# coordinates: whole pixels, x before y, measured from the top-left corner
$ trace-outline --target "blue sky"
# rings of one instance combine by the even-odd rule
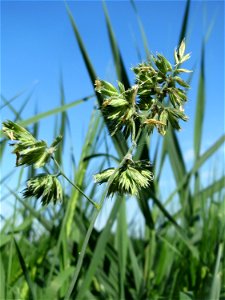
[[[21,91],[26,92],[12,103],[18,110],[28,94],[34,89],[33,95],[22,115],[24,119],[31,117],[36,109],[40,112],[46,111],[59,105],[59,84],[60,72],[62,73],[67,103],[92,94],[93,90],[70,24],[63,1],[1,1],[1,93],[8,100]],[[224,1],[192,1],[187,36],[187,51],[192,53],[191,59],[185,66],[191,68],[195,65],[195,70],[189,94],[189,101],[186,106],[186,111],[190,119],[188,123],[182,124],[183,130],[178,134],[188,164],[192,158],[194,119],[199,73],[199,63],[203,38],[212,27],[206,46],[206,107],[202,150],[208,148],[224,131]],[[115,82],[116,78],[105,22],[101,1],[67,1],[69,5],[97,74],[100,78]],[[154,53],[159,52],[172,59],[174,49],[177,45],[186,1],[136,1],[136,5],[147,35],[150,50]],[[144,61],[144,49],[135,14],[129,1],[106,1],[107,6],[114,30],[131,82],[135,79],[129,69],[139,62],[135,45],[137,43]],[[95,101],[91,100],[69,111],[76,158],[78,159],[92,109]],[[51,141],[54,128],[54,118],[42,120],[40,130],[40,138]],[[14,167],[14,159],[10,155],[3,164],[3,173]],[[8,108],[3,108],[1,116],[2,120],[11,119],[13,115]]]

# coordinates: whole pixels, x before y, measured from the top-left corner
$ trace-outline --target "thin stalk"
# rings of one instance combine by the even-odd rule
[[[73,277],[69,288],[64,300],[69,300],[73,290],[78,278],[82,265],[84,257],[88,244],[90,237],[94,227],[95,222],[98,216],[107,196],[109,188],[115,177],[118,170],[123,164],[129,155],[132,154],[133,150],[136,148],[138,140],[141,134],[142,130],[142,126],[140,126],[139,130],[135,139],[132,143],[132,144],[127,153],[124,157],[119,165],[110,177],[104,193],[104,197],[102,197],[102,199],[99,204],[99,209],[95,211],[92,219],[85,237],[80,254],[76,268],[75,272]]]
[[[58,172],[57,176],[61,175],[76,189],[93,205],[94,205],[97,210],[101,209],[100,208],[99,204],[98,204],[95,202],[90,198],[75,184],[68,178],[62,170],[60,166],[54,157],[52,157],[52,158],[57,166],[57,167],[59,171],[59,174]]]

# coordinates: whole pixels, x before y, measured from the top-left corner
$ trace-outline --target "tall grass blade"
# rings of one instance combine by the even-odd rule
[[[142,23],[142,21],[138,13],[138,11],[134,0],[130,0],[132,6],[136,15],[137,20],[142,39],[144,47],[147,60],[150,60],[151,58],[151,54],[149,50],[148,40],[145,32],[144,27]]]
[[[9,191],[10,191],[12,195],[14,195],[17,200],[32,214],[35,219],[37,219],[46,230],[51,231],[53,227],[52,226],[51,222],[47,220],[37,211],[25,201],[18,196],[12,189],[7,186],[6,186]]]
[[[187,31],[188,23],[190,12],[190,8],[191,0],[187,0],[186,2],[186,6],[184,15],[180,33],[178,45],[180,45],[180,44],[185,37],[186,37]]]
[[[119,81],[123,82],[125,89],[127,89],[131,86],[130,85],[129,81],[121,54],[116,41],[114,33],[112,27],[107,9],[105,2],[103,2],[103,8],[106,21],[107,29],[111,47],[112,52],[116,69],[117,74]]]
[[[53,279],[48,287],[47,287],[43,297],[43,299],[58,299],[59,297],[59,292],[60,290],[72,274],[74,271],[74,267],[67,267],[66,269],[62,271]],[[62,296],[64,296],[63,294]]]
[[[14,237],[14,241],[16,250],[18,257],[23,273],[24,276],[28,285],[30,292],[31,299],[34,300],[36,299],[36,296],[33,283],[30,277],[30,275],[28,269],[27,269],[25,261],[21,252],[19,246],[17,242]]]
[[[94,274],[95,274],[97,269],[105,254],[105,248],[109,238],[109,234],[112,227],[113,223],[116,218],[119,208],[121,204],[121,199],[118,197],[116,200],[115,204],[112,209],[106,225],[99,238],[98,239],[97,244],[93,253],[93,256],[89,267],[86,271],[85,273],[85,277],[83,279],[77,295],[77,299],[82,299],[85,295],[93,279]],[[65,298],[65,300],[67,299],[69,298]]]
[[[162,168],[167,154],[169,154],[170,159],[173,159],[173,154],[169,151],[170,147],[171,146],[167,143],[171,138],[171,143],[169,144],[173,144],[176,145],[176,152],[174,152],[175,156],[174,159],[178,161],[179,161],[180,169],[183,169],[183,173],[185,173],[185,169],[184,160],[182,156],[182,154],[178,141],[177,137],[175,133],[175,132],[170,129],[168,132],[170,134],[170,138],[164,139],[161,156],[160,165],[160,171]],[[178,45],[180,45],[181,41],[184,39],[187,33],[188,20],[189,20],[190,5],[191,1],[187,0],[186,5],[185,11],[182,24],[178,42]],[[158,178],[160,177],[160,173],[159,172]],[[177,170],[175,169],[173,168],[173,170]]]
[[[11,105],[10,101],[8,101],[3,95],[2,98],[3,103],[4,101],[4,106],[8,106],[6,107],[14,114],[16,119],[20,118],[20,117],[17,111],[13,106],[14,105]]]
[[[82,198],[78,190],[73,190],[71,194],[70,198],[67,204],[64,217],[61,225],[59,229],[58,236],[55,253],[54,254],[53,262],[51,266],[49,274],[48,281],[50,283],[52,279],[54,269],[56,265],[59,253],[60,247],[64,240],[66,240],[70,236],[73,226],[74,217],[76,208],[79,204],[78,201]],[[96,135],[98,132],[99,123],[100,119],[95,110],[94,110],[92,114],[89,126],[84,145],[83,146],[82,153],[78,167],[76,171],[75,177],[75,181],[78,186],[82,186],[84,182],[86,171],[89,161],[84,162],[83,158],[91,153],[91,151],[96,150],[90,147],[94,142]],[[99,212],[95,211],[94,214],[93,219],[89,228],[89,234],[87,231],[86,239],[86,243],[84,243],[83,247],[86,247],[96,219]],[[78,263],[75,273],[74,278],[76,277],[82,264],[82,258]],[[67,294],[67,295],[73,291],[70,289]],[[83,256],[85,251],[80,254]]]
[[[128,245],[129,239],[127,229],[126,207],[126,205],[125,198],[122,198],[120,208],[118,214],[117,222],[116,239],[116,247],[118,250],[119,267],[120,293],[120,299],[124,299],[125,297],[125,287],[124,289],[125,283],[126,267],[127,259]]]
[[[139,207],[142,213],[144,218],[145,218],[145,222],[147,226],[151,229],[154,229],[155,224],[154,221],[149,205],[148,200],[149,197],[156,197],[154,193],[154,191],[147,191],[149,192],[144,193],[146,192],[140,194],[140,197],[137,198]],[[153,186],[149,187],[152,188],[152,187]]]
[[[4,265],[2,259],[2,255],[0,252],[0,288],[1,286],[0,293],[0,299],[6,299],[5,297],[5,293],[7,288],[6,285],[6,278]]]
[[[170,195],[166,201],[166,204],[167,206],[176,194],[178,192],[186,185],[187,185],[192,175],[196,173],[205,162],[223,145],[225,141],[225,134],[219,138],[210,148],[203,153],[195,163],[191,170],[187,173],[186,174],[180,181],[176,188]]]
[[[92,160],[94,158],[104,157],[108,159],[111,159],[118,163],[121,161],[116,157],[113,155],[105,153],[96,153],[91,155],[90,155],[86,157],[84,157],[83,161],[86,162],[84,161]]]
[[[203,153],[195,163],[191,171],[192,174],[196,172],[213,154],[224,144],[225,140],[225,134],[224,134],[210,147]]]
[[[204,52],[205,52],[204,48],[205,50],[204,42],[202,46],[201,61],[200,70],[198,87],[198,91],[196,107],[195,121],[194,132],[194,148],[195,158],[196,160],[199,156],[201,147],[202,133],[203,124],[204,120],[204,116],[205,110],[204,111],[205,105],[205,66],[204,68],[205,62],[205,56]]]
[[[95,81],[97,78],[97,74],[96,74],[89,58],[86,50],[81,37],[78,30],[74,19],[68,5],[66,5],[66,9],[75,35],[77,41],[84,61],[90,78],[94,89],[94,85]],[[121,158],[125,155],[128,149],[126,142],[122,134],[120,133],[116,133],[112,138],[114,145],[118,152]],[[100,94],[96,92],[96,97],[98,101],[99,106],[101,106],[103,102],[103,100]],[[108,127],[108,123],[106,118],[104,118],[106,126]]]
[[[25,90],[24,90],[20,92],[19,92],[7,101],[7,103],[4,103],[4,104],[0,106],[0,110],[4,108],[4,107],[9,105],[10,103],[11,105],[11,101],[12,102],[18,98],[25,93]],[[1,93],[1,99],[5,99],[5,98]]]
[[[219,271],[222,257],[223,253],[223,249],[224,245],[223,243],[220,243],[218,249],[216,262],[213,276],[211,288],[210,293],[210,295],[208,299],[209,300],[213,299],[218,300],[220,299],[221,281],[221,275]]]
[[[58,149],[56,153],[56,159],[59,164],[59,165],[63,166],[62,164],[63,162],[62,158],[64,146],[65,140],[65,127],[66,123],[67,115],[66,111],[63,111],[61,114],[59,130],[59,133],[56,134],[59,135],[59,134],[64,137],[61,142],[58,146]],[[65,95],[63,81],[62,75],[61,74],[60,81],[60,100],[61,106],[64,106],[65,104]]]
[[[218,180],[214,181],[211,185],[209,185],[205,188],[201,190],[195,195],[194,196],[199,199],[206,199],[213,198],[213,196],[214,194],[219,192],[223,190],[225,186],[225,176],[221,176],[223,177]]]
[[[135,289],[138,291],[140,288],[142,280],[142,273],[143,271],[139,265],[136,253],[135,253],[133,245],[131,239],[128,240],[129,255],[131,263],[133,275],[135,283]]]
[[[97,139],[98,129],[99,131],[100,118],[99,114],[94,110],[93,110],[91,118],[85,140],[82,150],[82,153],[78,167],[74,176],[75,177],[74,179],[78,186],[83,186],[85,178],[86,172],[86,170],[90,162],[88,161],[84,161],[84,158],[94,153],[95,152],[95,148],[89,147],[95,143],[95,139]],[[72,229],[73,220],[75,209],[79,199],[80,199],[80,194],[77,190],[73,190],[70,203],[67,209],[68,209],[68,214],[66,224],[66,230],[67,238],[70,234]]]
[[[66,104],[62,106],[61,105],[58,107],[53,109],[39,114],[28,119],[24,120],[18,123],[22,126],[25,127],[29,125],[33,124],[39,121],[52,115],[54,115],[65,111],[82,103],[94,97],[94,95],[90,95],[79,100],[74,101],[70,103]]]

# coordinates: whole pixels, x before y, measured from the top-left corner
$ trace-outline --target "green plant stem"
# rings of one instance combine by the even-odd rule
[[[59,170],[59,174],[57,174],[57,176],[61,175],[76,189],[93,205],[94,205],[94,207],[98,210],[100,210],[100,206],[90,198],[75,184],[68,178],[62,170],[60,166],[54,157],[52,157],[52,158],[57,166],[58,170]]]
[[[133,150],[136,148],[138,140],[141,134],[142,130],[142,126],[140,126],[136,137],[131,146],[119,165],[110,177],[105,190],[104,195],[104,196],[99,204],[99,210],[95,211],[92,219],[85,237],[80,254],[76,268],[75,272],[70,285],[67,293],[64,299],[65,300],[69,300],[73,290],[78,278],[82,265],[84,257],[88,244],[90,237],[94,227],[95,222],[98,216],[107,196],[108,190],[115,177],[116,173],[118,170],[123,164],[129,155],[132,154]]]

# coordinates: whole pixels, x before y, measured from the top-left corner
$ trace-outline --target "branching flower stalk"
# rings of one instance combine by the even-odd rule
[[[89,201],[96,209],[94,213],[87,232],[78,261],[75,272],[65,299],[69,299],[76,283],[80,272],[90,236],[94,227],[95,222],[106,198],[117,193],[123,195],[127,194],[137,196],[144,189],[151,188],[150,186],[153,179],[153,174],[151,170],[151,165],[149,161],[133,161],[133,153],[137,147],[140,136],[145,128],[149,136],[155,128],[163,137],[166,134],[169,124],[173,129],[180,130],[179,120],[187,121],[188,119],[184,112],[183,106],[187,100],[187,90],[189,87],[188,83],[179,76],[182,73],[188,73],[192,71],[180,67],[182,64],[190,58],[190,54],[185,54],[185,40],[183,40],[178,49],[175,49],[174,55],[175,62],[173,66],[163,55],[159,54],[152,56],[148,62],[141,63],[132,69],[136,76],[134,85],[130,88],[126,90],[122,82],[118,82],[118,88],[114,87],[111,83],[103,80],[97,79],[95,83],[95,90],[102,95],[103,102],[100,108],[107,121],[110,133],[112,136],[118,132],[122,133],[126,139],[130,138],[131,145],[127,153],[117,167],[112,167],[104,170],[94,176],[95,181],[100,184],[107,183],[102,200],[97,204],[91,199],[74,183],[67,177],[54,157],[54,153],[62,137],[58,136],[49,148],[44,141],[37,141],[26,129],[10,121],[3,122],[3,131],[9,139],[17,141],[12,144],[14,148],[13,153],[17,155],[16,166],[27,165],[32,165],[36,168],[44,167],[49,161],[51,157],[55,163],[59,172],[56,174],[40,174],[34,178],[28,179],[27,186],[23,193],[24,197],[32,197],[41,198],[42,204],[48,204],[52,201],[54,204],[62,198],[62,188],[60,183],[57,178],[61,175]]]
[[[61,175],[76,189],[95,207],[98,211],[100,209],[99,205],[95,202],[82,191],[79,187],[80,186],[78,186],[70,180],[62,170],[60,166],[54,157],[52,157],[52,158],[55,163],[57,167],[59,172],[57,176]]]
[[[153,58],[155,66],[150,63],[143,63],[132,69],[136,75],[136,84],[130,89],[126,91],[122,83],[118,82],[119,91],[111,83],[97,79],[95,85],[98,92],[103,96],[104,100],[101,109],[102,112],[108,120],[111,135],[114,135],[117,131],[121,131],[127,139],[130,135],[132,143],[128,151],[117,168],[109,168],[95,175],[95,180],[100,184],[107,182],[103,199],[100,204],[100,209],[108,196],[115,193],[137,195],[138,191],[149,186],[153,176],[148,167],[150,162],[133,162],[132,156],[133,152],[137,146],[139,138],[142,132],[143,128],[147,128],[149,134],[156,128],[161,135],[165,135],[169,122],[174,129],[180,130],[179,119],[185,121],[189,118],[184,114],[183,103],[187,101],[186,90],[190,86],[178,76],[179,73],[187,73],[192,71],[180,68],[181,64],[190,58],[190,54],[184,55],[185,49],[185,41],[183,40],[179,48],[174,51],[175,64],[174,69],[165,57],[159,54]],[[78,261],[75,272],[68,291],[64,299],[69,300],[79,275],[90,236],[97,218],[99,211],[95,211],[94,215],[87,232]],[[125,171],[134,166],[135,175]],[[185,89],[175,87],[178,84]],[[163,104],[163,100],[167,100],[167,105]],[[121,182],[121,170],[123,173],[123,179]],[[139,96],[138,102],[135,98]],[[138,164],[141,168],[136,168]],[[145,172],[143,177],[141,172]]]

